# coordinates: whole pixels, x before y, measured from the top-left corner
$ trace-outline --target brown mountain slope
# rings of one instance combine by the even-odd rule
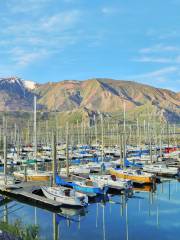
[[[96,78],[83,81],[64,81],[55,83],[37,84],[34,90],[27,89],[22,80],[15,77],[10,78],[4,78],[0,79],[0,111],[25,111],[32,110],[33,106],[33,96],[35,93],[38,97],[39,108],[40,107],[44,108],[44,110],[65,112],[69,111],[73,111],[73,117],[77,115],[76,112],[85,112],[89,115],[100,112],[115,114],[119,112],[122,116],[123,105],[125,101],[127,110],[131,116],[137,114],[142,117],[143,113],[150,114],[153,112],[171,121],[180,121],[180,94],[164,89],[155,88],[147,85],[134,82],[117,80]]]
[[[69,110],[81,107],[83,108],[85,107],[92,110],[99,111],[110,112],[114,111],[115,112],[123,108],[123,102],[126,102],[126,107],[130,110],[136,107],[151,103],[151,104],[161,108],[171,108],[175,109],[180,107],[180,102],[177,96],[174,92],[168,90],[155,88],[150,86],[133,82],[127,81],[122,81],[107,79],[90,79],[92,80],[80,81],[65,81],[57,83],[51,83],[39,86],[36,91],[40,96],[39,103],[46,105],[50,109]]]
[[[56,110],[65,111],[72,110],[78,107],[79,107],[81,101],[80,96],[78,93],[79,86],[79,82],[74,81],[62,81],[64,82],[53,83],[49,83],[41,85],[37,88],[35,92],[39,95],[39,103],[45,105],[50,110]]]
[[[180,101],[180,93],[179,91],[176,95],[179,101]]]

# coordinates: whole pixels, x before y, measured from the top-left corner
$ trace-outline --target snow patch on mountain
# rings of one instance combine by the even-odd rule
[[[16,77],[1,77],[0,79],[0,83],[1,85],[6,84],[15,84],[22,85],[22,82],[20,78]]]
[[[32,81],[27,80],[23,80],[23,81],[25,88],[30,89],[28,90],[32,90],[35,89],[36,85],[36,83]]]
[[[20,87],[23,91],[28,90],[32,90],[36,87],[36,83],[32,81],[28,80],[22,80],[21,78],[14,76],[10,77],[4,77],[0,78],[0,87],[7,88],[7,90],[10,86],[11,88],[16,87]]]

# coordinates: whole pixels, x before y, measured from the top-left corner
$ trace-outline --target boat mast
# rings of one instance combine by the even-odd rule
[[[124,100],[123,105],[123,120],[124,134],[126,130],[126,105]]]
[[[96,146],[96,148],[98,143],[97,132],[97,126],[96,115],[94,115],[94,120],[95,132]]]
[[[7,117],[3,116],[3,127],[4,133],[3,133],[4,135],[3,142],[4,158],[4,183],[6,186],[7,182],[7,133],[6,122],[6,118]]]
[[[53,185],[57,184],[56,183],[57,166],[57,162],[56,161],[57,157],[57,153],[56,149],[57,139],[56,134],[54,131],[52,134],[52,158],[53,162],[52,160],[53,164]]]
[[[102,148],[101,152],[102,162],[104,162],[104,132],[103,121],[103,117],[101,113],[101,136],[102,140],[101,138]]]
[[[152,130],[150,127],[149,140],[150,154],[150,159],[151,165],[153,160],[152,155]]]
[[[19,159],[20,155],[20,130],[18,127],[17,134],[16,142],[17,152],[17,156]]]
[[[120,162],[124,169],[124,164],[123,155],[123,151],[122,153],[123,149],[123,141],[124,143],[123,137],[123,133],[120,137]]]
[[[37,171],[37,111],[36,107],[37,103],[37,98],[38,97],[34,96],[34,159],[36,160],[35,167],[35,171]]]
[[[125,100],[123,103],[123,166],[125,169],[126,154],[126,109]]]
[[[78,143],[78,147],[80,144],[80,138],[79,134],[80,136],[79,131],[79,121],[77,119],[77,125],[76,123],[77,127],[77,133]]]
[[[66,173],[68,178],[69,176],[69,146],[68,148],[69,140],[69,130],[68,123],[66,123]]]
[[[163,132],[161,127],[160,136],[160,157],[162,157],[162,136]]]

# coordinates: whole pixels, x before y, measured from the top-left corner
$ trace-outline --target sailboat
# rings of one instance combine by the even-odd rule
[[[114,175],[119,178],[124,179],[128,179],[135,183],[150,184],[154,183],[155,181],[155,175],[153,174],[144,172],[140,170],[128,169],[111,169],[110,172],[111,175]]]
[[[132,184],[131,180],[122,179],[118,178],[115,177],[117,176],[109,175],[91,175],[89,176],[92,181],[102,185],[104,184],[105,185],[112,189],[121,190],[127,190],[132,189]]]
[[[51,176],[52,176],[52,172],[48,172],[40,171],[36,171],[33,169],[27,169],[26,171],[22,170],[23,171],[17,171],[13,172],[14,177],[18,179],[29,181],[49,181]]]
[[[81,192],[87,194],[87,196],[92,197],[94,197],[98,195],[102,195],[106,194],[108,190],[108,186],[105,185],[100,183],[96,183],[90,180],[83,180],[81,181],[74,181],[74,185],[73,187],[76,191]]]
[[[79,192],[83,193],[90,197],[94,197],[98,195],[103,195],[107,193],[108,187],[103,184],[100,183],[98,184],[90,180],[85,179],[81,178],[82,179],[78,181],[74,181],[71,183],[72,182],[67,182],[59,176],[56,176],[56,184],[62,186],[66,186],[71,187],[75,190]]]
[[[146,165],[143,167],[143,171],[151,173],[154,173],[158,175],[165,176],[178,176],[180,173],[180,172],[179,168],[175,167],[169,167],[164,164],[152,164],[150,165]]]
[[[88,175],[90,173],[90,169],[86,166],[84,165],[80,165],[78,166],[70,166],[69,168],[69,172],[70,174],[81,175]],[[62,168],[60,169],[60,173],[62,176],[66,176],[67,171],[66,168]]]
[[[58,202],[62,204],[62,205],[73,206],[77,206],[82,207],[87,205],[88,203],[88,197],[84,194],[78,192],[73,189],[67,188],[68,187],[58,186],[54,187],[42,186],[41,188],[43,192],[43,193],[47,198]]]

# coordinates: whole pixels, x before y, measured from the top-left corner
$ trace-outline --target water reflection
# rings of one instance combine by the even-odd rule
[[[156,190],[156,184],[152,184],[154,185],[143,185],[138,187],[134,187],[133,190],[137,192],[139,191],[140,192],[155,192]]]
[[[61,208],[58,212],[54,212],[36,207],[13,201],[9,202],[9,201],[2,202],[0,208],[1,220],[11,223],[17,218],[22,219],[24,223],[31,224],[38,224],[40,228],[41,239],[46,239],[67,240],[71,239],[76,240],[83,239],[90,240],[94,239],[107,240],[125,239],[126,240],[139,240],[144,239],[148,240],[155,239],[178,239],[180,232],[180,222],[179,218],[180,210],[180,183],[175,180],[170,180],[166,179],[161,183],[155,186],[145,186],[133,189],[135,195],[131,196],[127,194],[110,193],[106,198],[97,198],[90,202],[90,205],[86,208]]]

